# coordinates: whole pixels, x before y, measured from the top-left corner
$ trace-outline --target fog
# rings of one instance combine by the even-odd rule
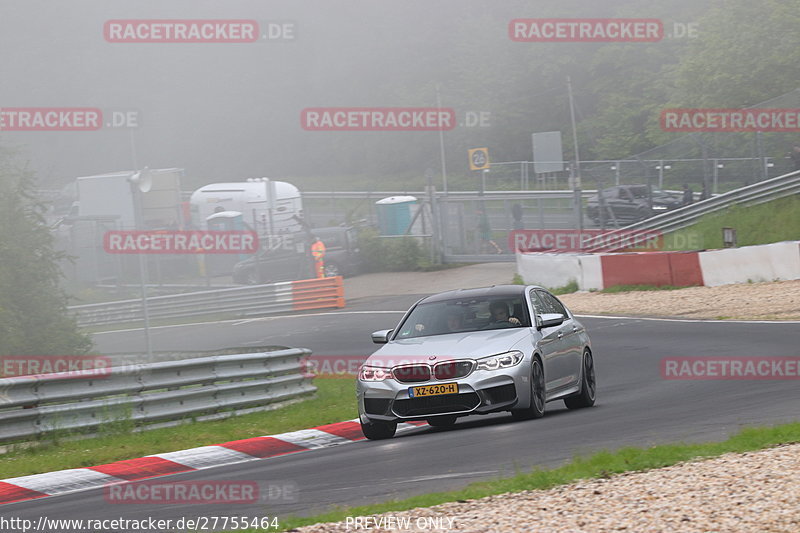
[[[640,2],[548,2],[448,0],[430,1],[201,1],[191,0],[122,2],[101,0],[69,2],[2,2],[0,21],[0,97],[0,107],[86,107],[102,109],[105,125],[97,131],[7,131],[0,134],[0,143],[14,147],[38,174],[42,186],[57,187],[76,177],[145,166],[186,168],[187,185],[262,176],[339,176],[372,171],[377,181],[392,173],[420,173],[427,167],[439,168],[438,132],[315,132],[302,129],[299,114],[307,107],[436,106],[436,84],[440,86],[443,106],[454,108],[460,125],[444,135],[454,167],[463,166],[461,147],[495,143],[498,155],[511,159],[530,159],[528,135],[519,135],[510,143],[497,142],[506,120],[521,114],[527,134],[537,129],[536,116],[525,116],[537,99],[523,99],[513,114],[496,108],[512,89],[516,96],[546,91],[563,92],[563,77],[543,85],[538,73],[526,72],[525,56],[534,53],[529,43],[514,43],[508,38],[508,21],[516,17],[570,16],[575,17],[623,16]],[[104,39],[104,22],[122,19],[244,19],[257,21],[263,31],[272,22],[289,25],[293,38],[244,43],[114,43]],[[547,62],[563,66],[584,43],[557,46],[545,43],[538,49],[550,56]],[[136,111],[138,128],[107,127],[112,111]],[[485,128],[470,128],[463,124],[466,112],[483,112],[493,119]],[[652,11],[670,12],[662,2],[638,10],[639,15]],[[581,63],[574,64],[578,92],[584,84]],[[567,126],[564,108],[559,108],[557,122],[541,126]]]

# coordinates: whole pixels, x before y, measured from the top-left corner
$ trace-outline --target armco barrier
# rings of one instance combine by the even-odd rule
[[[517,272],[526,283],[542,285],[546,287],[559,287],[576,280],[580,290],[601,289],[617,285],[656,285],[691,286],[702,285],[711,286],[752,281],[764,281],[800,279],[800,241],[789,241],[765,245],[697,252],[653,252],[610,254],[581,254],[517,253]]]
[[[187,317],[228,312],[246,315],[278,313],[286,311],[345,307],[342,276],[211,290],[147,298],[150,319]],[[128,300],[68,307],[76,316],[79,326],[101,325],[140,321],[144,319],[141,299]]]
[[[300,360],[312,353],[306,349],[285,349],[272,352],[233,354],[112,368],[99,377],[95,372],[80,376],[73,373],[35,375],[0,379],[0,443],[32,438],[38,435],[58,430],[93,429],[115,420],[126,419],[137,423],[167,421],[243,409],[265,408],[270,404],[296,398],[316,391]]]

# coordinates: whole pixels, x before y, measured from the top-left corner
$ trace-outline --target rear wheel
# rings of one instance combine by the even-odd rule
[[[330,263],[324,263],[324,273],[325,277],[334,277],[342,275],[341,270],[338,264],[332,262]]]
[[[544,375],[541,362],[538,358],[534,358],[531,368],[531,376],[530,380],[531,392],[531,398],[530,407],[523,409],[515,409],[511,411],[512,415],[515,419],[521,420],[534,419],[543,417],[545,412],[545,404],[546,400]]]
[[[260,280],[258,278],[255,268],[252,268],[247,271],[245,278],[246,283],[252,285],[258,284]]]
[[[592,355],[589,350],[585,350],[583,357],[582,379],[581,386],[581,391],[578,395],[567,398],[563,401],[568,409],[575,409],[589,407],[595,405],[596,395],[596,381]]]
[[[458,417],[454,415],[443,415],[426,419],[429,425],[435,427],[448,427],[454,425]]]
[[[364,435],[367,439],[374,440],[379,440],[392,438],[395,435],[397,424],[396,422],[372,421],[365,424],[362,420],[361,424],[361,428]]]

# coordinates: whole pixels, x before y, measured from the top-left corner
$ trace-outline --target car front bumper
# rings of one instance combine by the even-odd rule
[[[465,416],[471,414],[484,414],[497,411],[509,410],[518,404],[526,405],[530,402],[529,363],[525,361],[519,365],[501,372],[477,370],[465,378],[441,381],[433,380],[421,383],[401,383],[393,379],[376,382],[357,381],[357,393],[359,414],[362,421],[397,421],[426,419],[434,416],[447,415]],[[434,385],[454,382],[458,384],[458,393],[413,398],[409,396],[409,389],[414,386],[427,385]]]

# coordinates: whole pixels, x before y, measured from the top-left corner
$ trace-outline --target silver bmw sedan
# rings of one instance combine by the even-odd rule
[[[526,419],[543,417],[547,401],[563,400],[569,409],[594,406],[596,386],[593,356],[589,336],[583,326],[555,296],[539,286],[503,285],[490,287],[450,291],[423,298],[411,307],[395,329],[378,331],[372,334],[373,342],[384,345],[368,358],[358,371],[357,388],[359,414],[363,433],[368,439],[385,439],[394,436],[398,422],[423,419],[433,426],[450,426],[461,416],[509,410],[515,418]]]

